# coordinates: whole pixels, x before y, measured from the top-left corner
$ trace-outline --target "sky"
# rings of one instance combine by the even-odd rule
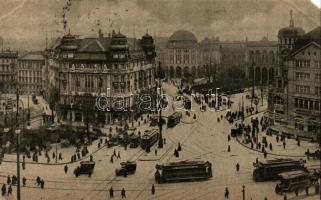
[[[169,37],[175,30],[184,29],[193,32],[200,41],[205,37],[218,37],[222,40],[244,40],[246,36],[251,40],[259,40],[266,35],[271,40],[277,40],[277,33],[279,29],[289,25],[290,15],[290,10],[293,10],[295,26],[300,26],[307,32],[320,24],[320,10],[308,0],[0,0],[0,35],[3,39],[5,47],[30,49],[35,50],[44,48],[46,43],[46,35],[49,40],[68,33],[84,36],[96,36],[99,28],[106,34],[114,29],[121,32],[129,37],[140,37],[147,32],[153,36]]]

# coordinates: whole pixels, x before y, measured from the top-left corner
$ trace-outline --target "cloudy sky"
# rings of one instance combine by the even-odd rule
[[[175,30],[184,29],[192,31],[200,41],[203,37],[219,36],[221,40],[243,40],[247,35],[250,40],[258,40],[265,36],[275,40],[279,29],[289,25],[289,11],[293,9],[295,24],[309,31],[320,24],[320,11],[308,0],[70,0],[70,5],[67,0],[0,0],[0,33],[6,46],[19,47],[31,49],[38,49],[44,47],[46,35],[50,38],[60,36],[70,30],[72,34],[88,36],[97,34],[99,27],[106,34],[113,29],[118,30],[130,37],[134,35],[134,28],[136,37],[140,36],[147,31],[154,36],[170,36]],[[63,24],[63,14],[67,23],[65,30]]]

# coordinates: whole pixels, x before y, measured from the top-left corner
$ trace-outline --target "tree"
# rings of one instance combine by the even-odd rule
[[[215,78],[216,74],[216,66],[213,64],[208,64],[204,66],[207,78],[208,78],[208,83],[213,83],[211,82],[215,81],[216,77]]]

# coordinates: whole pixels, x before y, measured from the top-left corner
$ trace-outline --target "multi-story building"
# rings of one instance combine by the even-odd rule
[[[135,115],[145,111],[150,111],[153,107],[149,100],[155,97],[156,88],[155,87],[155,49],[153,38],[147,34],[142,37],[142,39],[128,38],[120,33],[113,32],[111,36],[104,37],[100,30],[98,38],[84,38],[82,39],[70,34],[64,36],[54,47],[54,49],[48,50],[49,70],[54,70],[54,74],[58,75],[57,83],[55,79],[52,82],[53,87],[58,88],[59,93],[58,114],[62,121],[75,122],[81,124],[86,123],[89,117],[91,123],[102,124],[108,124],[118,121],[129,119]],[[142,95],[150,95],[146,97],[142,99]]]
[[[20,91],[25,94],[33,95],[37,95],[41,94],[43,90],[45,70],[45,59],[42,52],[29,52],[24,55],[18,59],[17,76],[17,80],[19,87]]]
[[[291,14],[289,26],[283,28],[279,30],[278,35],[278,63],[277,67],[275,71],[275,77],[273,83],[270,87],[268,91],[268,113],[269,123],[272,125],[282,125],[286,126],[288,123],[287,117],[288,115],[288,61],[295,45],[296,41],[304,35],[305,31],[300,27],[294,27],[294,21],[291,10]]]
[[[287,104],[288,108],[286,113],[289,127],[305,132],[308,134],[313,134],[320,133],[321,121],[320,103],[321,93],[321,50],[320,46],[321,42],[321,27],[317,27],[297,40],[287,61],[288,70],[287,89],[288,87]]]
[[[266,85],[272,83],[278,63],[277,42],[275,41],[270,41],[265,37],[260,41],[246,41],[246,64],[247,68],[246,71],[246,75],[251,84],[256,85]]]
[[[268,116],[270,124],[275,126],[273,128],[279,128],[285,132],[289,132],[293,134],[304,134],[308,136],[320,134],[320,119],[321,78],[320,72],[321,66],[321,50],[320,48],[321,40],[320,36],[321,32],[321,28],[318,27],[305,34],[304,30],[298,27],[294,27],[294,20],[291,12],[290,26],[280,30],[278,35],[279,39],[279,65],[276,75],[277,75],[273,85],[269,90]]]
[[[18,52],[17,52],[10,50],[0,51],[0,93],[14,93],[16,89],[16,70],[17,64]]]
[[[210,65],[213,66],[219,64],[220,60],[219,52],[218,48],[214,48],[213,44],[204,42],[198,43],[197,39],[194,34],[189,31],[183,30],[178,30],[171,35],[168,39],[166,45],[162,44],[163,48],[159,50],[162,54],[160,60],[164,61],[162,66],[163,66],[167,78],[184,79],[191,78],[193,79],[202,77],[206,77],[206,67]]]

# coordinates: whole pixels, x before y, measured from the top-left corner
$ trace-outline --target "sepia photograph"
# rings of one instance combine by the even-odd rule
[[[257,200],[320,200],[321,153],[321,0],[0,0],[0,183],[1,191],[0,200]]]

